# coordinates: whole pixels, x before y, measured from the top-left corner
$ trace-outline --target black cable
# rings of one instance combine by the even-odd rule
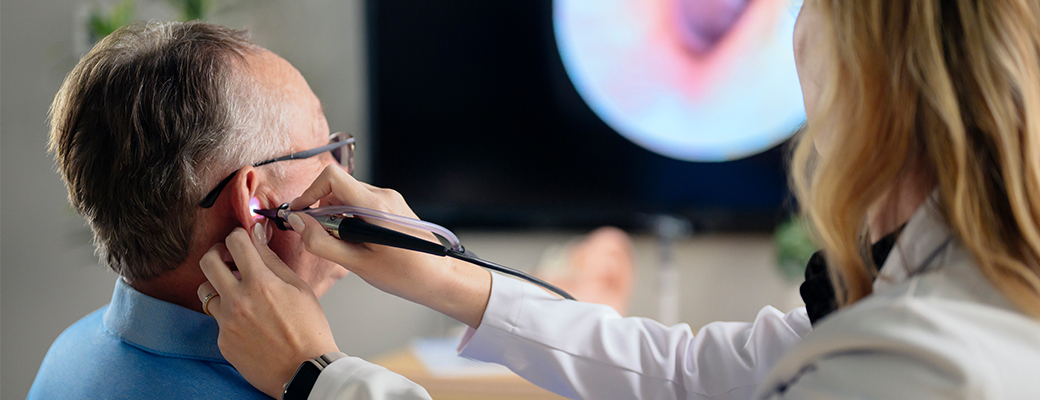
[[[465,252],[465,250],[461,251],[449,250],[447,256],[455,258],[491,270],[499,272],[519,278],[540,286],[561,296],[565,299],[572,300],[576,299],[565,291],[545,281],[519,270],[481,259],[471,254]]]
[[[321,224],[332,236],[344,241],[369,243],[388,246],[440,256],[452,257],[478,266],[522,279],[542,287],[561,296],[565,299],[576,300],[569,293],[545,281],[519,270],[484,260],[464,250],[458,251],[446,246],[367,222],[359,218],[336,215],[329,215],[318,219]],[[283,219],[274,214],[275,210],[253,210],[268,218]],[[278,223],[279,229],[286,230],[284,224]],[[282,208],[288,208],[288,204],[283,204]]]

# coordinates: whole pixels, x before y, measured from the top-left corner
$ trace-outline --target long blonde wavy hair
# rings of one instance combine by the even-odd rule
[[[866,252],[870,209],[896,195],[899,183],[917,169],[933,176],[939,192],[939,206],[953,232],[970,249],[985,277],[1023,312],[1040,320],[1040,87],[1040,3],[1036,0],[806,0],[806,7],[815,7],[822,19],[821,42],[829,56],[819,98],[792,156],[792,185],[802,208],[824,246],[839,306],[847,306],[870,294],[877,268]],[[814,142],[824,136],[831,157],[822,157],[814,150]]]

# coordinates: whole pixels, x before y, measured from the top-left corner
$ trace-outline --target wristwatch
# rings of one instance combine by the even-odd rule
[[[326,366],[339,359],[347,357],[347,354],[340,352],[331,352],[303,362],[300,366],[290,381],[284,385],[282,400],[306,400],[310,393],[319,375]]]

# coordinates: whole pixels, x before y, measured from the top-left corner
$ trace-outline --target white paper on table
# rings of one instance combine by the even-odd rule
[[[471,360],[458,356],[457,351],[460,337],[446,337],[444,338],[422,338],[414,340],[411,345],[412,351],[422,364],[432,375],[440,377],[471,377],[512,375],[513,373],[507,368],[501,365]]]

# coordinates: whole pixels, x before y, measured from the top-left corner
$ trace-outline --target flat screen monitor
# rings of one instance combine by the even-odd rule
[[[714,231],[762,231],[772,229],[787,212],[790,200],[784,159],[790,135],[805,121],[791,47],[791,32],[796,14],[786,0],[547,0],[498,1],[474,0],[367,0],[366,13],[373,184],[398,189],[421,218],[454,228],[586,228],[609,224],[631,229],[645,227],[654,216],[667,215],[689,220],[696,229]]]

